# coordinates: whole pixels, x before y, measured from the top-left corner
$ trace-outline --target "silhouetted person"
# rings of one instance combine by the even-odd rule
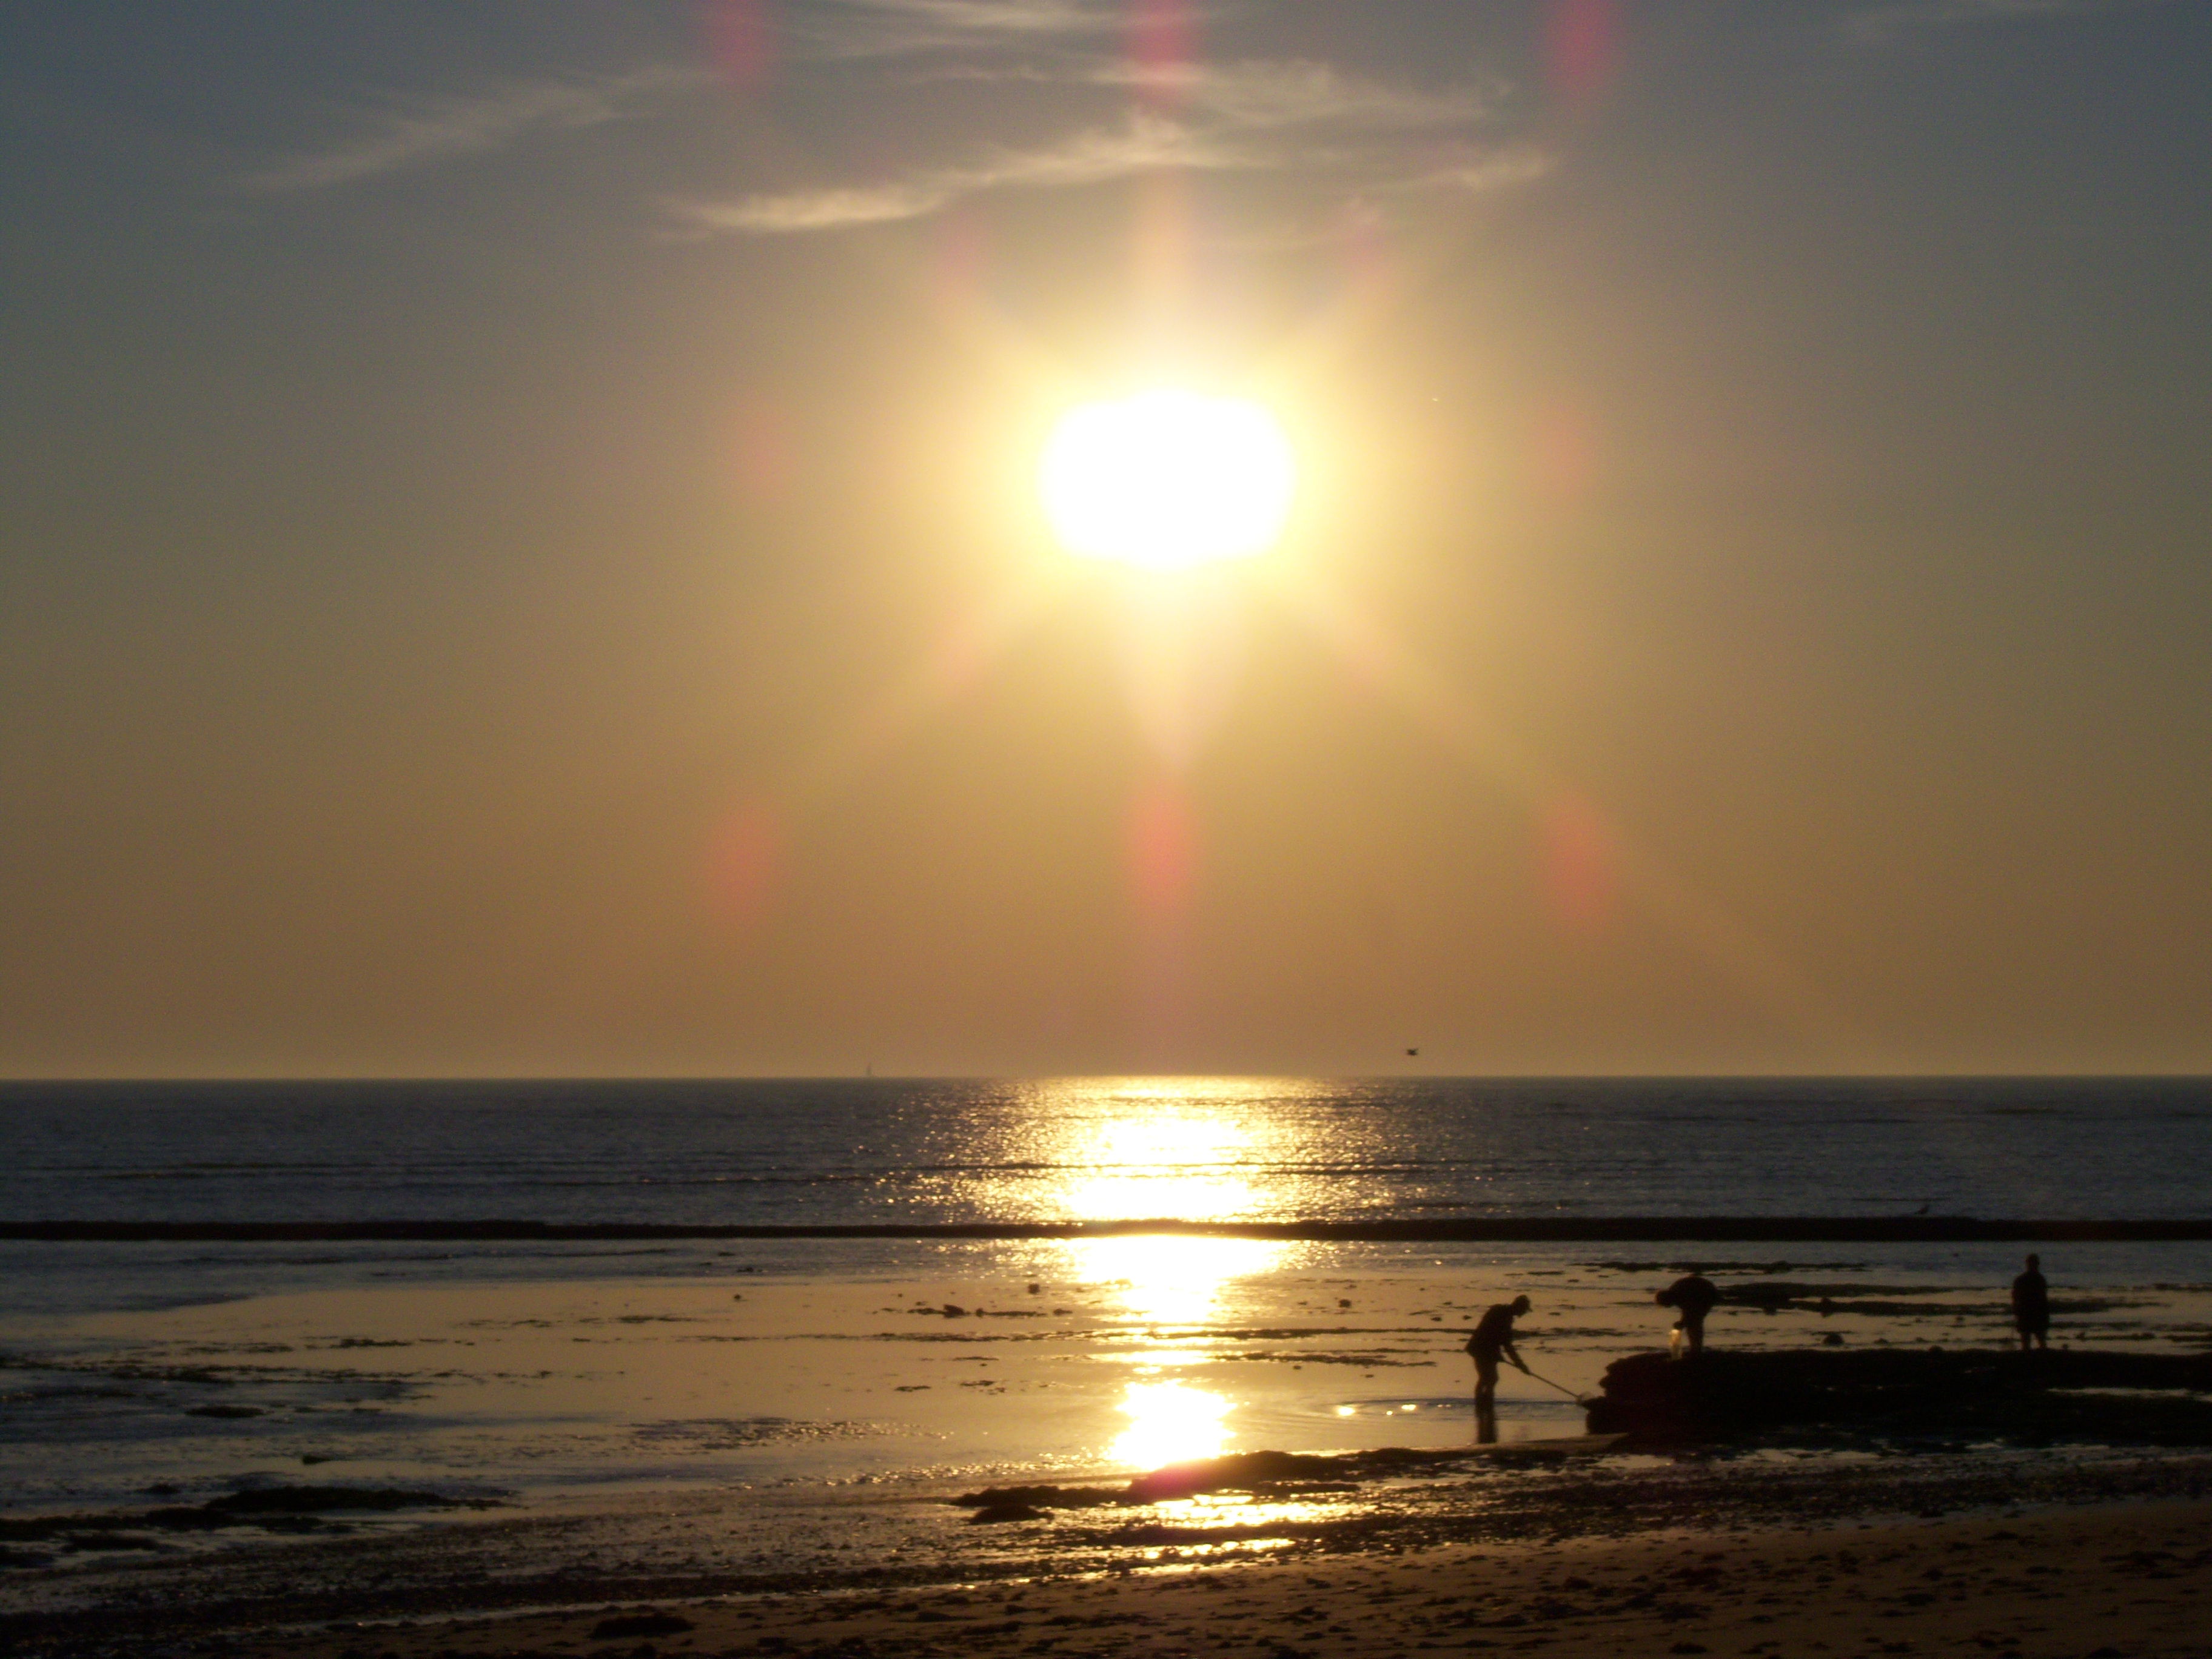
[[[1514,1342],[1514,1320],[1528,1311],[1532,1304],[1524,1294],[1510,1303],[1490,1306],[1468,1339],[1467,1351],[1474,1359],[1477,1377],[1474,1395],[1479,1442],[1491,1443],[1496,1441],[1495,1396],[1501,1355],[1525,1373],[1528,1370]]]
[[[2040,1271],[2039,1255],[2032,1253],[2026,1257],[2026,1270],[2012,1281],[2010,1294],[2011,1307],[2022,1351],[2046,1347],[2051,1316],[2048,1282]]]
[[[1702,1352],[1705,1317],[1722,1297],[1717,1287],[1693,1267],[1692,1273],[1654,1294],[1656,1304],[1675,1310],[1679,1315],[1677,1324],[1691,1356]]]

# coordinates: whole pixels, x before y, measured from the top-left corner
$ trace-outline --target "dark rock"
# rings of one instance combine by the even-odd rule
[[[988,1489],[962,1495],[950,1500],[956,1506],[976,1509],[1000,1506],[1018,1506],[1046,1509],[1074,1509],[1100,1507],[1122,1502],[1121,1491],[1102,1487],[1063,1487],[1049,1484]]]
[[[2088,1438],[2107,1443],[2212,1445],[2211,1355],[2123,1353],[2078,1349],[2027,1353],[2012,1350],[1942,1351],[1898,1346],[1878,1350],[1713,1351],[1682,1362],[1650,1352],[1613,1362],[1604,1375],[1602,1396],[1589,1407],[1588,1427],[1592,1433],[1623,1433],[1644,1444],[1723,1441],[1787,1425],[1904,1435],[1973,1435],[2034,1443]],[[2154,1391],[2120,1395],[2071,1392],[2110,1389]]]
[[[1261,1450],[1161,1468],[1131,1481],[1124,1494],[1126,1502],[1151,1503],[1225,1490],[1248,1490],[1256,1486],[1342,1475],[1346,1467],[1343,1460],[1267,1450]]]
[[[488,1507],[487,1500],[457,1499],[436,1492],[386,1488],[361,1488],[325,1486],[273,1486],[232,1493],[212,1500],[203,1508],[220,1514],[304,1514],[349,1510],[382,1511],[418,1508]]]
[[[997,1502],[977,1508],[970,1516],[970,1524],[997,1524],[1036,1521],[1048,1518],[1045,1511],[1028,1504],[1017,1502]]]

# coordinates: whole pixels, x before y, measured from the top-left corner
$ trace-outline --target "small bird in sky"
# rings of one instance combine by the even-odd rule
[[[1419,1047],[1410,1047],[1404,1051],[1408,1057],[1418,1057],[1420,1052]]]

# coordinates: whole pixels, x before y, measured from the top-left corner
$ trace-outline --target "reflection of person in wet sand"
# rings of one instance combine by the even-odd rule
[[[2051,1318],[2048,1283],[2039,1269],[2039,1255],[2029,1254],[2026,1258],[2025,1271],[2013,1280],[2010,1291],[2011,1307],[2022,1351],[2046,1347]]]
[[[1693,1356],[1702,1352],[1705,1317],[1721,1298],[1717,1288],[1694,1267],[1690,1273],[1654,1295],[1656,1304],[1675,1310],[1679,1316],[1677,1325],[1688,1353]]]
[[[1526,1374],[1528,1370],[1514,1342],[1514,1320],[1531,1309],[1529,1298],[1523,1294],[1510,1303],[1490,1306],[1468,1339],[1466,1350],[1473,1358],[1476,1371],[1474,1396],[1479,1441],[1490,1444],[1496,1441],[1495,1394],[1499,1375],[1499,1361],[1502,1356]]]

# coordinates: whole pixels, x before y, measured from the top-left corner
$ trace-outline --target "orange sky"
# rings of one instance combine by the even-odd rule
[[[1665,4],[1282,6],[1206,17],[1078,1],[795,0],[785,5],[390,13],[308,6],[15,8],[0,26],[0,1073],[39,1075],[438,1074],[2202,1071],[2212,1067],[2212,701],[2205,696],[2206,210],[2206,16],[2187,5]],[[1032,485],[1043,434],[1068,404],[1164,380],[1262,400],[1299,452],[1298,501],[1273,554],[1178,583],[1070,559],[1052,544]]]

